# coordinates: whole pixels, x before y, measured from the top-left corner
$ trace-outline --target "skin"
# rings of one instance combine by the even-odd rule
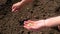
[[[60,16],[56,16],[58,17],[47,18],[49,19],[43,20],[33,21],[29,20],[24,22],[24,28],[26,28],[26,29],[35,31],[40,29],[40,30],[46,27],[52,27],[60,24]],[[18,2],[14,4],[13,4],[12,8],[12,12],[16,12],[20,10],[23,6],[33,1],[31,0],[23,0],[19,2]],[[60,29],[60,26],[58,26],[58,29]]]
[[[45,22],[46,26],[51,27],[55,26],[60,25],[60,16],[56,16],[58,17],[54,17],[46,19]]]
[[[45,20],[34,21],[28,20],[29,21],[25,21],[24,24],[24,28],[28,29],[29,30],[38,31],[36,30],[43,29],[45,27],[45,23],[44,25]],[[31,26],[30,24],[31,22]]]
[[[12,8],[12,12],[16,12],[20,10],[23,6],[33,1],[31,0],[23,0],[19,2],[18,2],[14,4],[13,4]]]
[[[36,30],[40,29],[40,30],[46,27],[52,27],[56,26],[60,24],[60,16],[56,16],[58,17],[47,18],[49,19],[43,20],[33,21],[29,20],[24,22],[24,27],[29,30],[34,30],[32,31]],[[36,25],[29,26],[27,25],[31,22],[35,24]],[[60,26],[57,27],[60,29]]]

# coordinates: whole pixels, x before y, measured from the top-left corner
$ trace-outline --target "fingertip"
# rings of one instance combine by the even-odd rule
[[[19,11],[15,8],[11,10],[13,11],[11,12],[15,12]]]
[[[16,11],[15,10],[14,6],[13,8],[12,6],[12,12]]]
[[[12,9],[14,9],[14,6],[12,6]]]
[[[26,24],[25,20],[24,22],[24,26]]]
[[[25,28],[29,30],[31,29],[28,27],[23,27]]]
[[[23,26],[24,28],[26,27],[24,26]]]
[[[28,22],[26,21],[24,21],[24,24],[28,24]]]
[[[32,28],[27,26],[22,26],[28,30],[32,31]]]
[[[25,28],[29,28],[27,26],[23,26]]]
[[[15,12],[19,11],[17,10],[13,11]]]
[[[14,12],[14,9],[12,9],[12,12]]]

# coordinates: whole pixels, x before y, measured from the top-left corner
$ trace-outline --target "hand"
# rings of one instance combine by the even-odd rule
[[[12,12],[15,12],[19,10],[22,6],[21,7],[22,2],[17,2],[19,3],[13,4],[12,8]]]
[[[26,1],[22,0],[23,1],[13,4],[12,8],[12,12],[15,12],[19,10],[25,5]]]
[[[32,0],[21,0],[23,1],[13,4],[12,8],[12,12],[15,12],[19,10],[26,4],[30,2],[32,2]]]
[[[29,21],[25,21],[24,24],[24,28],[26,28],[26,29],[35,31],[41,29],[45,27],[44,21],[45,22],[44,20],[35,21],[27,20]]]

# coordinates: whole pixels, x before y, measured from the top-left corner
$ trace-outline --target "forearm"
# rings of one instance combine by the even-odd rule
[[[58,17],[53,17],[45,20],[45,22],[46,26],[50,27],[55,26],[60,24],[60,16],[56,16]]]
[[[19,2],[18,2],[21,7],[22,7],[27,4],[33,1],[31,0],[23,0]]]
[[[21,1],[28,2],[32,2],[34,0],[23,0]]]
[[[27,4],[33,1],[34,0],[24,0],[20,1],[24,3],[22,4]]]

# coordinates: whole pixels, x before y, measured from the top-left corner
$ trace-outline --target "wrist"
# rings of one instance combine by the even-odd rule
[[[46,25],[45,24],[45,20],[40,20],[38,21],[37,21],[39,26],[45,27]]]
[[[33,1],[34,0],[22,0],[23,3],[27,4]]]
[[[25,2],[23,1],[21,1],[19,2],[18,3],[19,6],[24,6],[25,4]]]
[[[49,20],[46,19],[44,23],[46,27],[49,27]]]
[[[46,27],[50,27],[54,26],[54,21],[53,23],[51,19],[46,19],[44,24],[45,24]]]

